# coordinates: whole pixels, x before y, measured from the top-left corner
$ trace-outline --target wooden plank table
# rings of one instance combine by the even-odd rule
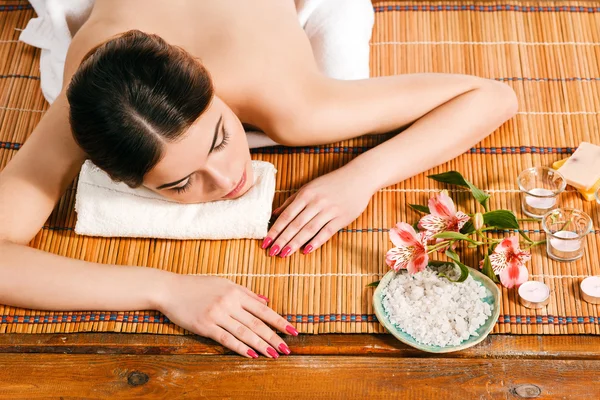
[[[76,334],[0,334],[0,398],[132,398],[249,398],[351,398],[479,399],[536,398],[600,399],[600,336],[567,335],[559,336],[539,336],[491,335],[479,345],[461,352],[439,355],[423,353],[397,342],[391,335],[339,334],[286,338],[293,354],[274,360],[263,358],[249,360],[233,354],[210,340],[199,337],[143,334],[80,333]]]

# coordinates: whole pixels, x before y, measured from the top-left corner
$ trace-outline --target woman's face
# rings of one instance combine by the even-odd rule
[[[164,144],[162,159],[144,177],[143,185],[167,198],[183,203],[197,203],[238,198],[252,187],[254,180],[249,149],[245,132],[240,121],[226,104],[215,96],[210,106],[202,115],[178,141]]]

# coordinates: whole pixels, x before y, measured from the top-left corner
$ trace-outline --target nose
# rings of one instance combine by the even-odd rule
[[[233,179],[226,168],[219,168],[219,166],[208,166],[204,171],[204,179],[205,183],[208,187],[211,192],[221,192],[226,194],[233,189],[237,182],[234,182],[235,179]]]

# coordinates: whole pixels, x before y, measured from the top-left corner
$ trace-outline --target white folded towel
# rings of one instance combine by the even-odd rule
[[[114,237],[112,236],[181,239],[235,239],[240,238],[263,239],[267,234],[275,188],[275,176],[276,170],[271,163],[259,161],[251,161],[254,174],[254,186],[239,199],[185,205],[168,200],[146,188],[133,189],[123,183],[116,183],[104,172],[87,160],[82,167],[77,188],[75,209],[78,215],[75,232],[82,235]]]
[[[186,205],[171,202],[146,189],[132,189],[122,183],[116,183],[89,161],[82,166],[76,197],[77,220],[75,230],[78,234],[96,236],[146,237],[184,239],[212,239],[261,238],[266,236],[274,192],[274,180],[275,168],[268,163],[254,161],[256,180],[255,187],[239,199],[200,204]],[[369,46],[374,20],[374,11],[370,0],[295,0],[299,21],[309,39],[319,68],[328,76],[338,79],[367,79],[369,75]],[[21,41],[42,49],[40,64],[42,93],[51,104],[60,93],[67,50],[72,37],[90,15],[95,0],[29,0],[39,17],[31,19],[20,37]],[[250,148],[272,146],[278,144],[260,132],[247,132]]]
[[[370,60],[370,43],[374,22],[374,10],[371,0],[295,0],[296,7],[300,23],[309,38],[315,59],[321,71],[326,75],[336,79],[345,80],[368,79],[370,74],[369,64]]]
[[[60,92],[62,85],[64,66],[68,48],[72,37],[90,15],[94,0],[29,0],[38,16],[31,19],[26,27],[21,33],[19,40],[41,49],[40,63],[41,87],[44,96],[49,103],[53,102]]]

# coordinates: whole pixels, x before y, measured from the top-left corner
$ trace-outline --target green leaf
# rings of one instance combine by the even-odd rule
[[[408,204],[410,208],[411,208],[416,211],[427,214],[431,213],[428,207],[429,206],[425,206],[416,204]]]
[[[418,221],[414,223],[413,224],[412,226],[416,233],[417,231],[417,234],[420,230],[418,225],[419,223]]]
[[[436,267],[441,267],[447,265],[452,265],[453,263],[449,261],[431,260],[429,260],[428,263],[429,266]]]
[[[466,280],[468,278],[469,274],[469,268],[465,265],[459,262],[455,262],[455,266],[456,265],[461,269],[461,273],[460,277],[454,282],[462,282]]]
[[[520,230],[518,231],[521,236],[529,243],[533,243],[533,239],[532,241],[527,234],[522,230]]]
[[[442,273],[438,275],[445,277],[452,282],[461,283],[459,282],[464,282],[467,278],[469,274],[469,268],[465,265],[460,262],[453,262],[454,266],[460,269],[461,273],[459,277],[456,279],[452,279],[446,275]]]
[[[446,231],[447,232],[442,232],[437,234],[432,237],[435,238],[446,239],[459,240],[464,240],[474,244],[480,244],[480,243],[476,241],[465,235],[458,232]]]
[[[446,232],[441,232],[434,235],[433,238],[447,239],[464,240],[470,239],[469,237],[465,235],[458,232],[448,231],[444,231]]]
[[[470,220],[461,228],[460,233],[467,235],[474,233],[476,230],[474,225],[472,222],[472,220]]]
[[[494,272],[492,268],[492,264],[490,261],[490,257],[485,255],[485,259],[483,261],[483,267],[481,271],[485,275],[493,281],[497,283],[501,282],[500,281]]]
[[[445,255],[452,260],[456,262],[460,262],[460,258],[458,255],[455,251],[451,249],[447,249],[445,252]]]
[[[488,210],[488,201],[490,196],[474,185],[463,177],[459,172],[455,171],[449,171],[441,174],[429,175],[428,177],[439,182],[456,185],[469,188],[474,198],[483,206],[486,211]]]
[[[519,226],[517,218],[513,212],[508,210],[495,210],[483,214],[484,222],[486,225],[491,226],[502,229],[519,229]]]
[[[380,281],[375,281],[373,282],[368,284],[367,287],[377,287],[379,285]]]
[[[488,210],[488,203],[490,196],[488,195],[484,192],[473,185],[471,185],[471,191],[473,195],[474,198],[483,206],[486,211]]]
[[[469,188],[470,186],[460,173],[456,171],[450,171],[445,173],[430,175],[427,177],[436,181],[449,184],[452,184]]]

